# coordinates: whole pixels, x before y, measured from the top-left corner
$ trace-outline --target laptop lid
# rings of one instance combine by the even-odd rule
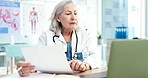
[[[23,48],[21,49],[24,56],[26,60],[27,61],[34,65],[35,65],[36,69],[42,72],[53,73],[73,73],[72,69],[71,69],[67,60],[66,57],[64,50],[64,48],[60,45],[53,45],[49,46],[38,46]]]
[[[113,41],[111,45],[111,49],[109,61],[107,74],[107,78],[148,78],[148,40],[123,40],[121,41]]]

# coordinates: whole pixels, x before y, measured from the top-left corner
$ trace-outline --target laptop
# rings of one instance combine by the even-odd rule
[[[73,72],[69,65],[68,60],[67,62],[66,56],[64,50],[64,48],[60,45],[52,45],[50,46],[37,46],[29,47],[21,48],[23,56],[24,56],[26,61],[30,62],[31,64],[35,65],[36,69],[42,72],[51,73],[67,73],[72,74]]]
[[[124,40],[120,41],[112,41],[111,48],[110,56],[108,65],[107,78],[148,78],[148,40]]]

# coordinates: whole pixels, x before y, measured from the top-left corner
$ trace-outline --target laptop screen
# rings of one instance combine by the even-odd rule
[[[110,56],[108,66],[107,78],[148,78],[148,40],[124,40],[120,41],[112,41],[111,48]]]

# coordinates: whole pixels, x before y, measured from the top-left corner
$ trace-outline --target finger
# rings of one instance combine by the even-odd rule
[[[32,65],[30,67],[31,70],[35,69],[35,67],[36,66]]]
[[[30,74],[31,73],[37,73],[37,71],[38,70],[35,69],[31,70]]]
[[[77,61],[74,69],[77,70],[79,70],[79,68],[82,62],[78,61]]]
[[[30,73],[30,71],[29,67],[23,67],[20,71],[19,70],[20,74]]]
[[[19,71],[18,72],[21,77],[23,77],[23,72]]]
[[[34,71],[33,70],[35,69],[35,66],[33,65],[31,66],[30,67],[30,73]]]
[[[69,62],[68,60],[70,67],[71,65],[74,60],[70,60]]]
[[[73,60],[72,64],[71,62],[71,67],[74,71],[75,70],[76,60]]]
[[[24,71],[19,71],[19,75],[22,77],[28,76],[30,73],[22,72]]]
[[[18,63],[17,61],[16,67],[17,65],[16,69],[18,69],[20,66],[21,68],[20,63],[24,62],[23,61],[19,61]]]
[[[29,66],[31,64],[27,62],[23,62],[21,61],[17,63],[17,68],[23,66]]]
[[[89,65],[87,64],[85,64],[86,70],[89,70]]]
[[[36,67],[33,65],[29,65],[31,66],[24,66],[19,72],[27,73],[31,73],[31,71]]]
[[[25,73],[20,75],[23,75],[20,77],[25,77],[29,75],[31,73]]]
[[[30,70],[25,70],[20,72],[22,73],[20,74],[29,74],[30,72]]]
[[[69,64],[72,69],[72,66],[73,60],[72,60],[68,62],[70,63]]]
[[[87,63],[85,63],[86,70],[90,70],[91,68],[91,66]]]
[[[34,69],[36,67],[32,66],[34,67],[30,66],[24,66],[21,70],[21,71],[30,70]]]
[[[31,70],[28,68],[24,68],[26,69],[23,69],[19,71],[19,75],[22,77],[27,76],[31,73]]]
[[[24,66],[21,70],[21,71],[26,72],[30,72],[36,67],[33,65],[29,65],[31,66]]]
[[[85,63],[81,63],[81,64],[78,70],[81,71],[85,71],[86,70]]]

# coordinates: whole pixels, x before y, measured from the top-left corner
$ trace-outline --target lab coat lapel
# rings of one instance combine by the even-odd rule
[[[66,44],[66,41],[65,41],[63,36],[60,32],[59,36],[60,34],[59,38],[59,42],[60,40],[61,42]]]
[[[58,39],[59,43],[60,43],[64,46],[64,50],[66,53],[67,49],[67,45],[65,40],[62,34],[60,32],[59,36],[60,35]]]

